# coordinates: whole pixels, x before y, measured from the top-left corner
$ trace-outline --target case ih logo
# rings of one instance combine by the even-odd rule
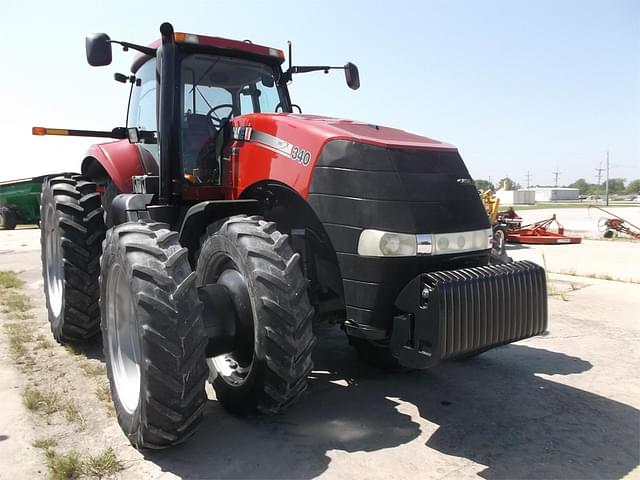
[[[311,160],[311,152],[291,144],[284,140],[264,132],[254,130],[250,127],[234,127],[233,132],[234,139],[240,141],[248,141],[256,143],[264,147],[288,157],[305,167],[309,165]]]

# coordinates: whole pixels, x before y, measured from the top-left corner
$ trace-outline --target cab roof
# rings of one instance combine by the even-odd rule
[[[284,51],[253,43],[247,40],[243,41],[228,39],[220,37],[213,37],[195,34],[180,32],[175,32],[174,36],[176,44],[183,44],[200,45],[212,47],[222,50],[227,50],[231,52],[239,52],[268,57],[279,64],[284,63]],[[138,53],[134,59],[131,69],[134,74],[149,57],[149,55]],[[161,40],[157,39],[148,46],[156,50],[161,44]]]

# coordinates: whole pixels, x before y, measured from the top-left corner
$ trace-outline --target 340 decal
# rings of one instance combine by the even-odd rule
[[[296,161],[304,166],[308,166],[310,162],[311,158],[311,153],[294,145],[291,151],[291,159]]]

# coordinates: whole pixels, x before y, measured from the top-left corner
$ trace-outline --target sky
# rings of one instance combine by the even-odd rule
[[[3,146],[0,161],[0,181],[62,171],[78,170],[91,138],[31,137],[31,126],[108,130],[124,124],[128,87],[113,80],[113,72],[128,73],[133,55],[114,48],[114,62],[108,67],[91,68],[86,62],[84,40],[86,33],[105,32],[113,39],[145,44],[159,37],[158,25],[167,20],[179,31],[251,41],[285,50],[287,39],[293,42],[294,65],[357,63],[362,87],[357,92],[347,88],[341,72],[300,74],[289,87],[293,100],[304,112],[357,120],[399,128],[457,145],[473,177],[494,180],[508,176],[524,186],[529,172],[531,184],[552,185],[557,170],[561,186],[581,177],[595,183],[597,167],[605,165],[606,151],[610,152],[611,177],[640,178],[640,0],[543,0],[333,1],[158,1],[149,2],[3,0],[0,24],[3,33],[0,48],[0,136]]]

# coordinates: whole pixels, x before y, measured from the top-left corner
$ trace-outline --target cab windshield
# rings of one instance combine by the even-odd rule
[[[220,167],[219,169],[220,142],[215,142],[219,132],[228,119],[247,113],[275,113],[284,111],[285,100],[275,81],[276,71],[267,64],[238,58],[201,54],[194,54],[183,57],[181,64],[182,157],[184,177],[192,183],[219,184]]]

